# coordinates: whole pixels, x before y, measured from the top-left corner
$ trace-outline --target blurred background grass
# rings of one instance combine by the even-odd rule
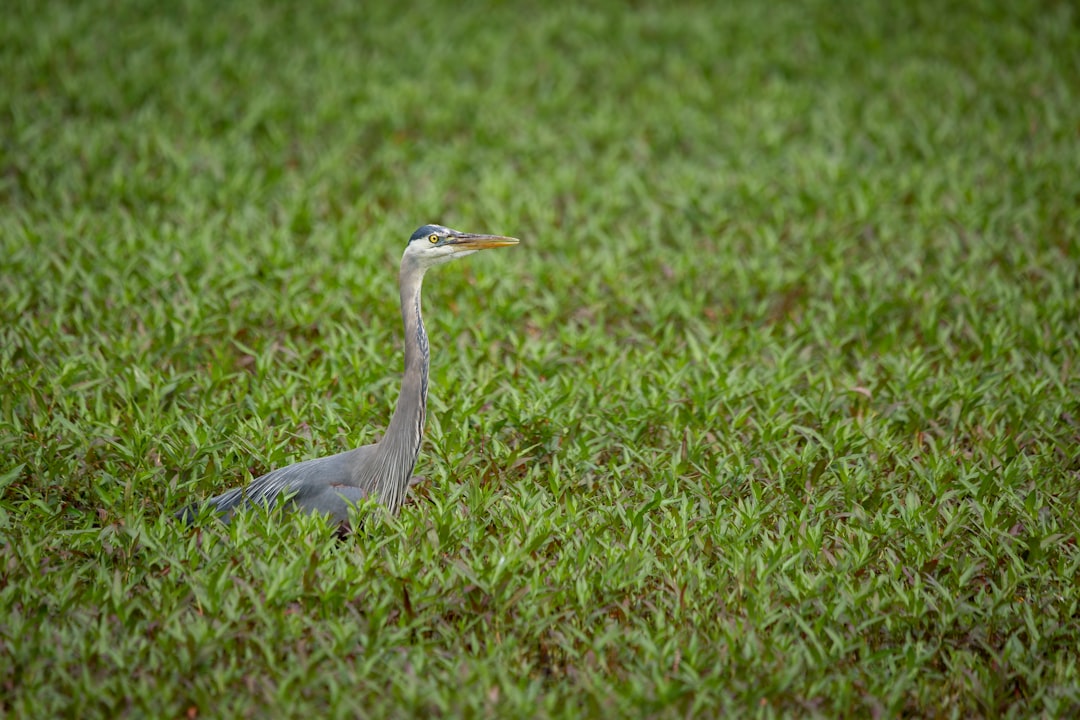
[[[1075,6],[1064,2],[619,4],[556,8],[535,3],[411,4],[191,2],[160,6],[142,2],[8,2],[0,29],[0,318],[3,574],[4,709],[17,714],[157,714],[339,711],[519,714],[760,712],[1062,715],[1077,710],[1078,300],[1080,293],[1080,30]],[[420,469],[431,480],[391,529],[338,547],[318,525],[265,522],[186,535],[161,519],[171,510],[281,464],[374,440],[389,417],[400,367],[395,265],[410,231],[427,221],[524,238],[522,247],[437,270],[425,290],[433,357],[432,409]]]

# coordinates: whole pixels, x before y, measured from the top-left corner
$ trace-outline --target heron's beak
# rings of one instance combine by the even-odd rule
[[[518,244],[520,241],[516,238],[494,235],[462,233],[453,236],[449,244],[460,250],[480,250]]]

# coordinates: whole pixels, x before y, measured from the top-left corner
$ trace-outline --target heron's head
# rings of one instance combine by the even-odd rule
[[[471,254],[477,251],[487,249],[517,244],[520,240],[510,237],[494,235],[465,233],[442,226],[430,224],[419,228],[411,236],[405,252],[406,257],[413,257],[425,268]]]

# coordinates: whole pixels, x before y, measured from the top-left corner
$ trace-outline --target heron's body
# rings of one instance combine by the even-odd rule
[[[423,276],[428,268],[482,249],[518,243],[515,239],[498,236],[466,234],[436,225],[427,225],[417,230],[411,238],[402,259],[399,280],[402,317],[405,336],[405,365],[401,390],[396,409],[385,434],[379,442],[329,456],[312,459],[272,471],[256,479],[248,486],[234,489],[208,500],[207,505],[226,518],[239,508],[254,505],[273,507],[285,496],[301,511],[324,514],[346,527],[350,508],[367,497],[373,497],[395,514],[402,505],[419,452],[424,425],[428,385],[429,345],[421,314],[421,292]],[[195,507],[181,512],[180,516],[189,520],[195,515]]]

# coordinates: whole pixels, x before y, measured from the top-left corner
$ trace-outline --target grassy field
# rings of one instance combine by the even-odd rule
[[[1080,709],[1080,17],[1072,2],[606,3],[556,10],[537,3],[403,4],[347,2],[13,2],[0,25],[0,715],[15,717],[342,717],[421,714],[474,717],[935,716],[1076,717]],[[246,515],[230,526],[178,527],[169,513],[283,464],[373,441],[387,425],[402,368],[395,267],[411,231],[425,222],[522,237],[522,245],[433,270],[424,292],[433,357],[428,432],[417,472],[427,477],[399,515],[341,543],[319,518]]]

